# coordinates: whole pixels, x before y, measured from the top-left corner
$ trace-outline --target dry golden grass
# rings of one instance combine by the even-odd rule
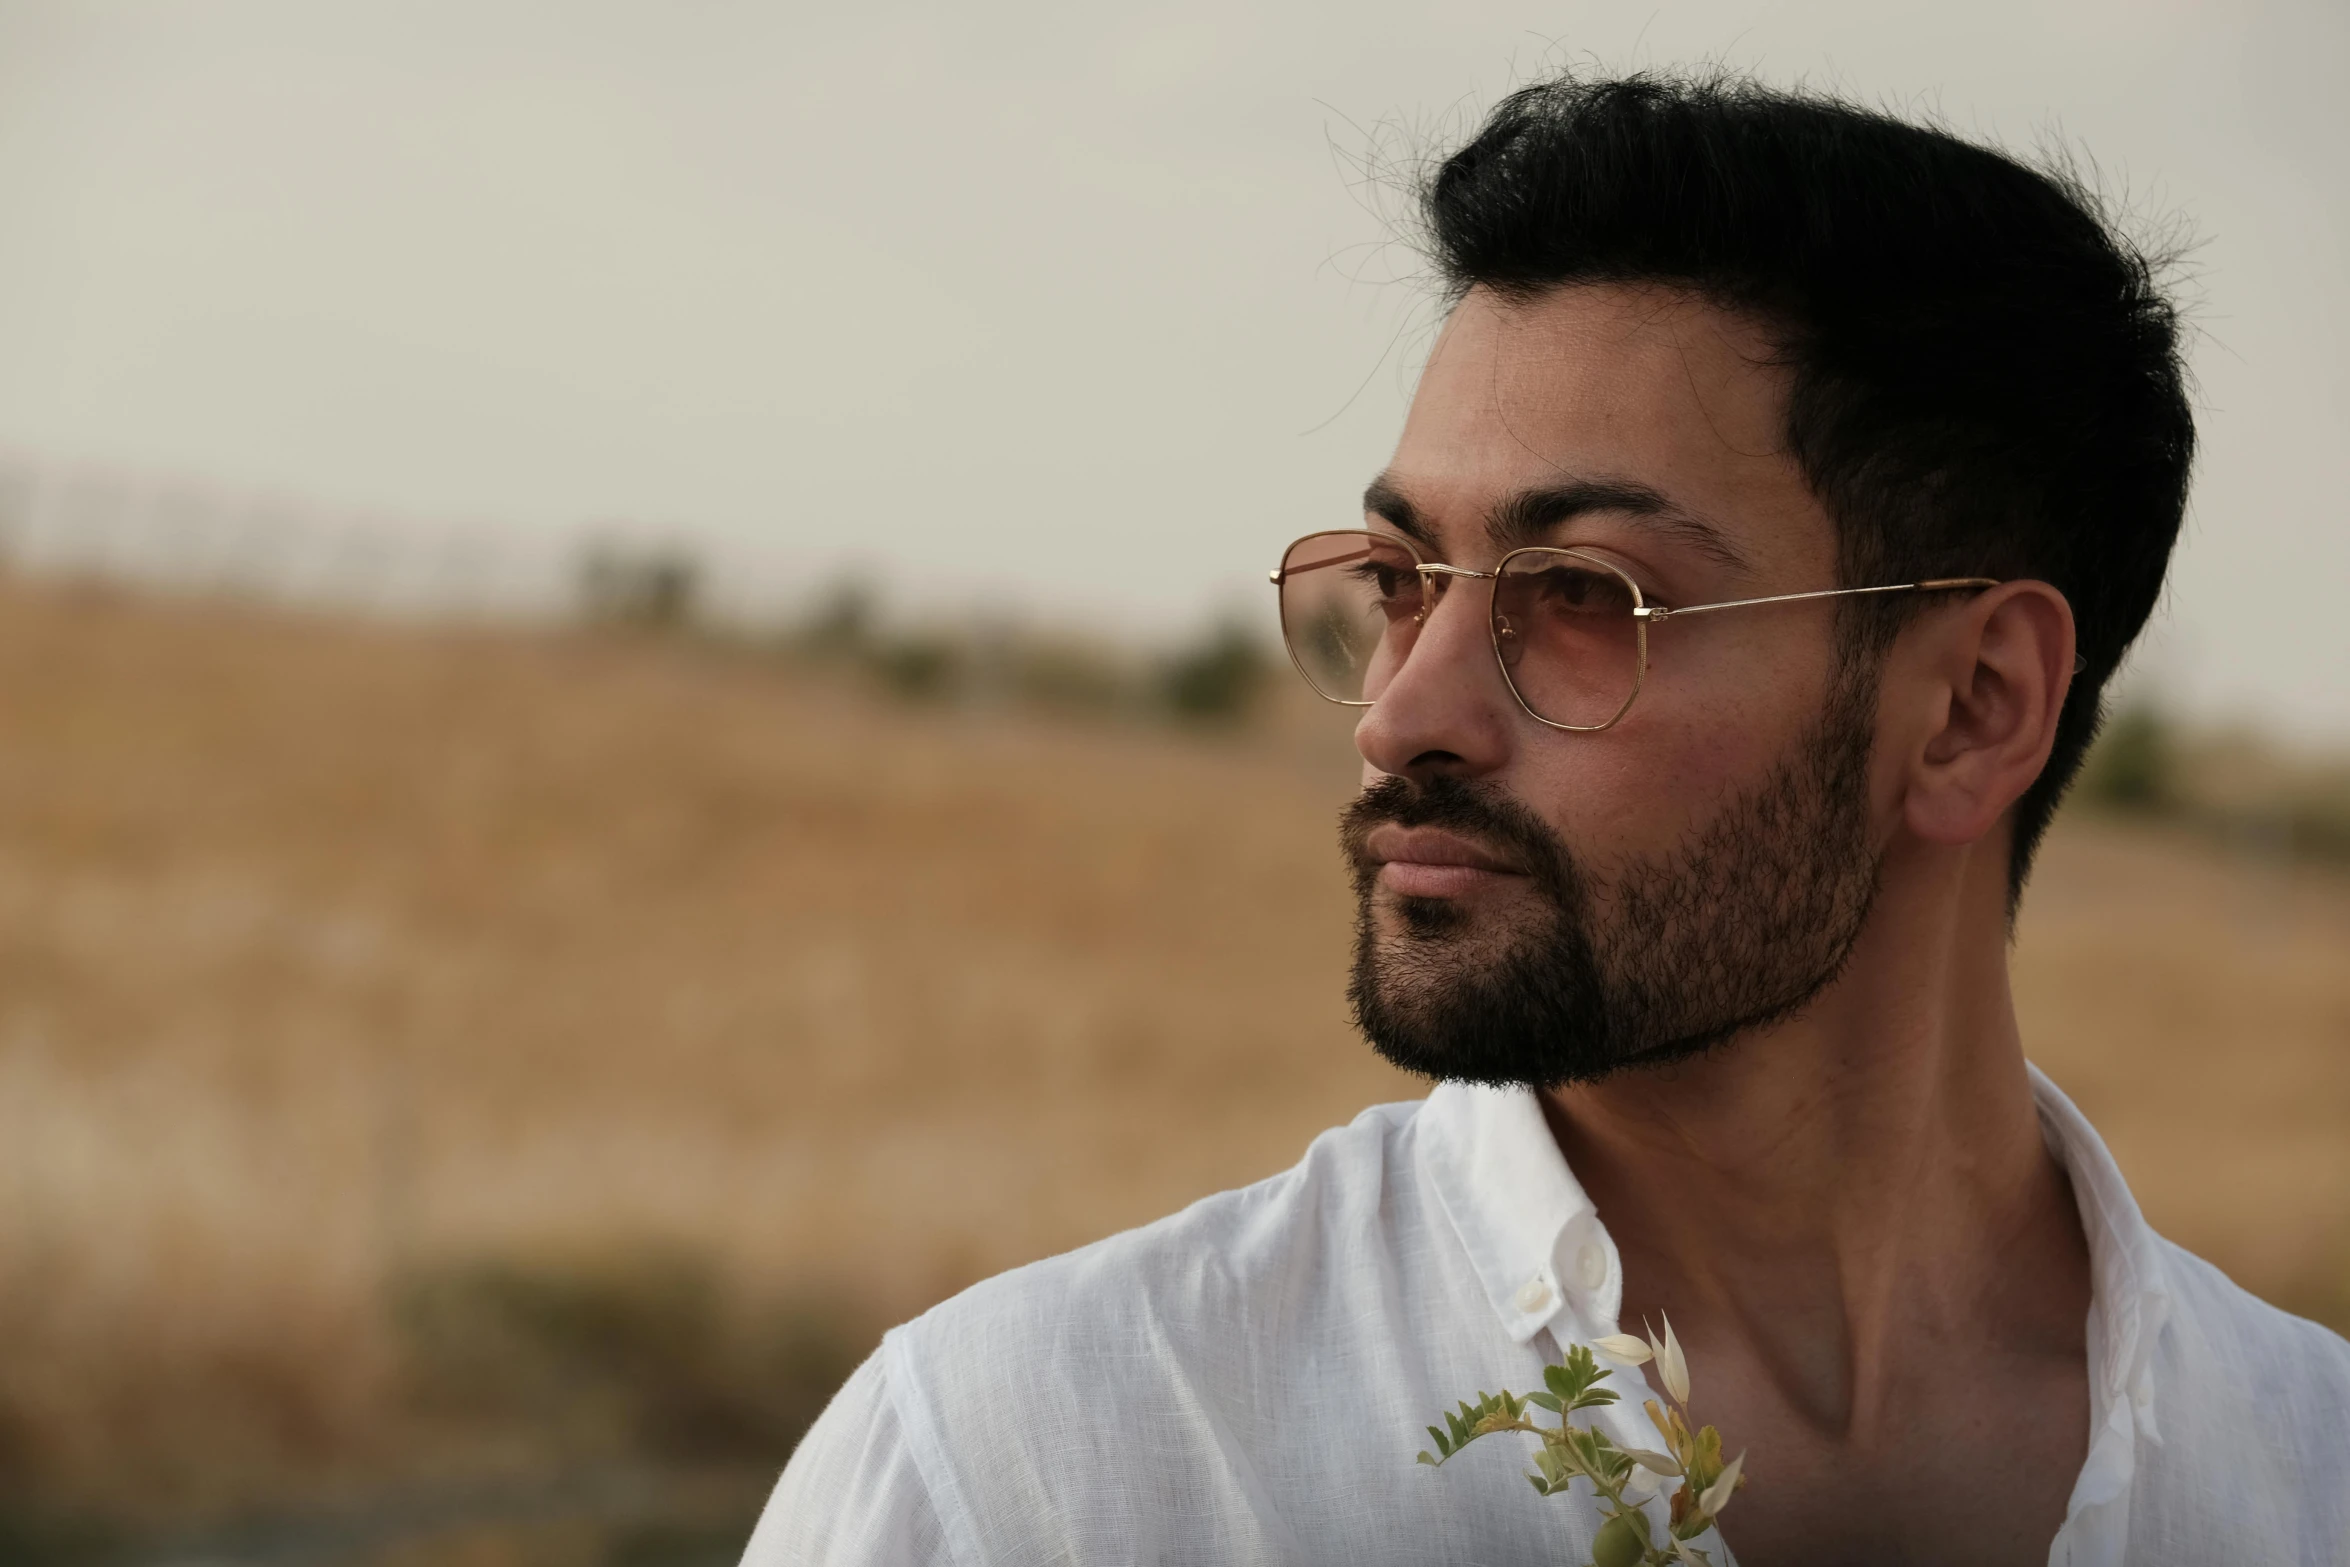
[[[196,1495],[232,1458],[374,1452],[396,1393],[385,1281],[431,1258],[560,1254],[655,1236],[709,1255],[748,1293],[820,1292],[888,1318],[987,1272],[1084,1241],[1287,1165],[1313,1131],[1416,1090],[1351,1037],[1340,996],[1349,906],[1333,848],[1334,811],[1351,783],[1342,719],[1303,702],[1250,733],[1221,738],[897,707],[744,652],[624,639],[373,627],[13,585],[0,599],[0,1454],[63,1496]],[[2338,876],[2236,863],[2196,841],[2067,820],[2051,840],[2020,938],[2018,989],[2033,1052],[2105,1128],[2155,1221],[2272,1296],[2334,1310],[2350,1211],[2350,885]]]

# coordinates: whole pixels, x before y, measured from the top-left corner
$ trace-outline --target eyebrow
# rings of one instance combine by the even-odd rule
[[[1365,514],[1379,517],[1410,539],[1433,552],[1438,546],[1433,530],[1413,503],[1390,479],[1387,474],[1382,473],[1370,482],[1363,494],[1362,503]]]
[[[1678,542],[1735,571],[1750,571],[1748,560],[1720,527],[1682,507],[1648,484],[1623,479],[1586,479],[1514,493],[1487,514],[1486,531],[1493,544],[1502,551],[1542,542],[1554,528],[1579,516],[1601,511],[1625,516],[1639,526]],[[1378,516],[1414,541],[1434,551],[1438,544],[1428,519],[1384,472],[1367,486],[1362,500],[1366,514]]]

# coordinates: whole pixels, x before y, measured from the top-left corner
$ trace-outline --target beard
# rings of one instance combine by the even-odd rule
[[[1600,898],[1589,872],[1533,811],[1489,785],[1440,773],[1419,782],[1389,775],[1364,791],[1342,815],[1342,843],[1352,865],[1358,912],[1350,998],[1358,1027],[1387,1061],[1423,1077],[1547,1089],[1693,1057],[1797,1013],[1842,971],[1875,898],[1881,857],[1870,842],[1868,781],[1875,703],[1874,681],[1846,668],[1819,722],[1758,785],[1736,797],[1668,854],[1623,863]],[[1381,931],[1373,908],[1377,871],[1364,842],[1379,824],[1443,827],[1502,850],[1526,870],[1535,912],[1502,924],[1443,897],[1393,899],[1394,929]]]

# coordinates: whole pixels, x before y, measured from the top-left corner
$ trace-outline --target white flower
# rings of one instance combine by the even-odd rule
[[[1648,1343],[1638,1336],[1626,1333],[1618,1333],[1591,1339],[1591,1347],[1624,1364],[1635,1366],[1644,1364],[1652,1358],[1652,1352]]]
[[[1699,1506],[1708,1517],[1718,1516],[1728,1503],[1737,1485],[1745,1455],[1742,1450],[1725,1468],[1717,1480],[1703,1494],[1699,1500]]]

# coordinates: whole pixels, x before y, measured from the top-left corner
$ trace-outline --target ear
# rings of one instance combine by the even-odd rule
[[[1952,845],[1973,843],[1989,833],[2040,774],[2052,749],[2059,715],[2073,674],[2074,628],[2069,603],[2051,584],[2029,580],[2004,583],[1963,604],[1923,616],[1903,634],[1919,661],[1915,672],[1923,734],[1912,755],[1902,809],[1905,827],[1926,841]]]

